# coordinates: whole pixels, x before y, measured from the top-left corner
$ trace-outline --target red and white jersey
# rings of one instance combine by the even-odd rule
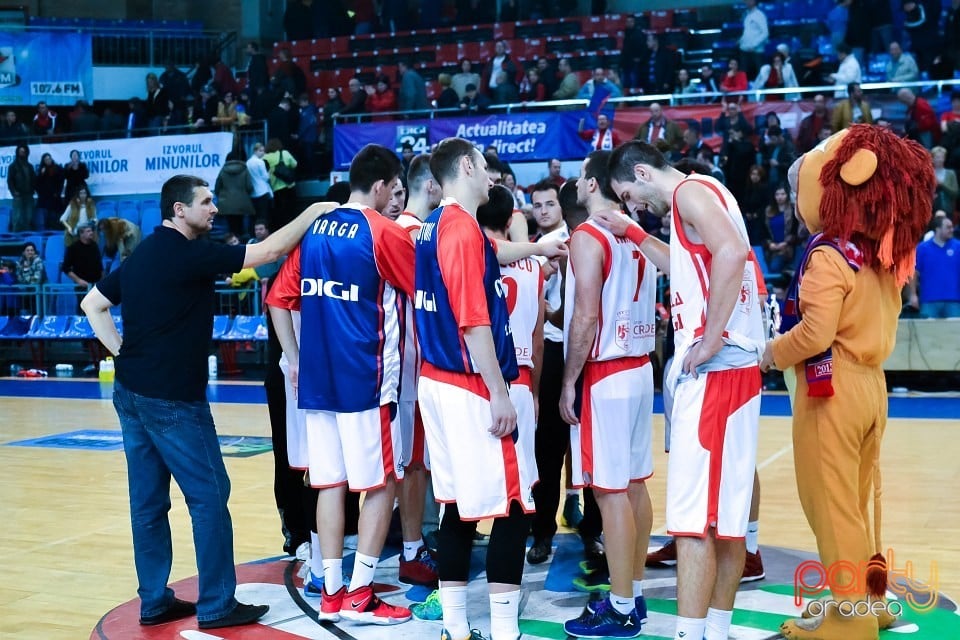
[[[576,228],[572,237],[579,233],[587,233],[599,242],[603,250],[603,281],[596,334],[588,357],[588,361],[605,361],[619,358],[644,356],[655,350],[655,314],[657,270],[654,264],[645,258],[636,244],[626,238],[618,238],[590,219]],[[564,310],[564,344],[568,345],[571,320],[575,311],[574,306],[576,287],[576,265],[572,253],[567,264]]]
[[[412,301],[403,296],[404,316],[404,341],[402,347],[402,363],[400,389],[400,401],[417,401],[417,383],[419,378],[420,364],[420,355],[416,332]],[[415,237],[422,225],[422,221],[417,216],[405,210],[397,218],[395,222]]]
[[[539,302],[544,282],[542,270],[539,263],[533,259],[528,257],[501,267],[501,279],[505,290],[517,361],[519,366],[533,367],[533,343],[539,312]]]
[[[693,242],[686,234],[683,224],[683,213],[678,209],[675,190],[673,195],[672,230],[670,241],[670,261],[671,311],[677,347],[688,346],[703,335],[709,307],[710,277],[712,256],[704,244]],[[763,283],[755,257],[751,252],[744,268],[739,298],[723,333],[723,342],[751,352],[762,353],[765,341],[761,308]],[[692,181],[714,192],[722,204],[727,215],[734,224],[745,245],[749,248],[749,239],[738,204],[732,195],[721,183],[711,176],[692,174],[686,178],[677,189]],[[687,189],[696,188],[688,184]]]

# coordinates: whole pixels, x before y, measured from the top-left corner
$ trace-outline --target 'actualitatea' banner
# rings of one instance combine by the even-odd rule
[[[218,132],[201,134],[40,144],[30,146],[29,162],[38,168],[43,154],[50,153],[55,163],[62,165],[69,163],[71,151],[76,150],[89,170],[88,186],[94,196],[159,193],[163,183],[173,175],[186,174],[198,176],[213,185],[233,144],[233,133]],[[0,199],[11,198],[6,179],[10,164],[15,160],[15,146],[0,147]]]

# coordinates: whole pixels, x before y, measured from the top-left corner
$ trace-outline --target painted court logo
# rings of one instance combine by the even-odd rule
[[[898,617],[902,615],[906,606],[918,613],[928,613],[938,605],[938,570],[936,562],[931,562],[929,578],[923,583],[914,574],[913,562],[907,561],[902,568],[897,568],[893,550],[887,550],[887,563],[881,560],[856,563],[849,561],[839,561],[826,565],[816,560],[808,560],[799,564],[794,573],[794,604],[798,607],[803,606],[804,598],[816,598],[824,592],[829,591],[835,601],[811,600],[806,606],[807,613],[813,616],[821,616],[831,609],[846,617],[876,615],[884,611]],[[897,599],[868,601],[862,599],[868,588],[868,574],[877,571],[888,572],[887,590]]]

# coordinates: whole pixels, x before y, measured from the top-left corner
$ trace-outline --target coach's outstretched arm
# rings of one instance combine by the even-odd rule
[[[122,340],[112,315],[109,310],[115,305],[103,295],[95,285],[89,291],[81,302],[81,309],[87,315],[90,325],[98,339],[113,356],[118,356]]]
[[[317,217],[330,212],[340,206],[338,203],[328,202],[321,202],[310,205],[295,219],[269,236],[263,241],[247,246],[243,267],[254,267],[274,261],[287,254],[296,246]]]

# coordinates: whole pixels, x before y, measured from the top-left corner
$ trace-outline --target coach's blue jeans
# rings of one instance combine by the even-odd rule
[[[212,416],[207,402],[186,402],[157,399],[137,394],[115,382],[113,400],[120,420],[127,463],[135,564],[139,583],[138,593],[141,599],[141,618],[163,613],[172,604],[173,592],[167,585],[172,563],[172,545],[168,514],[170,507],[170,479],[172,474],[183,494],[191,517],[199,578],[198,621],[218,619],[227,615],[235,608],[236,577],[234,564],[232,523],[227,507],[230,485],[219,447]]]

